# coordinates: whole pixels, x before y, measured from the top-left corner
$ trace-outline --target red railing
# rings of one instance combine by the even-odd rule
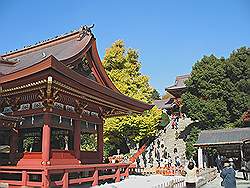
[[[128,160],[132,163],[134,163],[139,156],[146,150],[147,144],[144,144],[130,159]]]
[[[119,163],[114,164],[103,164],[81,165],[62,165],[42,167],[33,167],[29,169],[25,169],[20,167],[16,167],[0,166],[0,183],[6,183],[10,185],[23,186],[32,186],[44,187],[46,188],[52,186],[63,186],[61,187],[66,188],[70,185],[75,184],[79,184],[83,183],[88,182],[92,183],[92,186],[98,185],[100,180],[105,180],[112,179],[116,182],[120,182],[121,178],[126,178],[129,174],[130,168],[134,168],[131,164]],[[31,176],[35,175],[39,177],[35,181],[30,178]],[[52,175],[57,176],[57,180],[54,180],[50,177],[54,176]],[[13,177],[19,177],[19,178],[14,179]],[[71,177],[73,173],[75,176]],[[9,176],[6,174],[12,174]],[[11,176],[13,179],[10,179]]]

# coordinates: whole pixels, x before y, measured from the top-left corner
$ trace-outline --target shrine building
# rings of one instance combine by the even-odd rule
[[[92,33],[90,27],[84,26],[79,29],[63,35],[58,36],[18,50],[12,51],[0,56],[0,160],[0,182],[9,182],[1,180],[3,172],[10,173],[14,169],[16,174],[19,169],[22,175],[21,180],[17,180],[13,185],[39,185],[44,187],[48,187],[52,185],[62,185],[65,187],[75,181],[69,180],[69,174],[64,170],[70,168],[71,170],[83,168],[82,166],[89,164],[101,164],[103,160],[103,128],[104,118],[135,113],[141,113],[152,108],[152,106],[126,96],[119,92],[107,75],[105,71],[97,51],[96,43],[96,39]],[[52,184],[48,174],[49,169],[61,169],[63,173],[63,179],[56,183]],[[31,182],[28,177],[31,169],[35,170],[31,172],[42,176],[41,182]],[[89,180],[94,181],[93,185],[99,184],[95,174]],[[117,171],[115,176],[119,181],[120,175]],[[86,180],[80,179],[78,183],[84,182]],[[97,169],[93,165],[90,168]],[[88,144],[89,140],[93,143]]]

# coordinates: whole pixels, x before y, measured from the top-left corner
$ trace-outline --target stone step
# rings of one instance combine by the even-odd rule
[[[185,157],[185,152],[186,148],[185,141],[184,143],[183,139],[176,139],[176,130],[171,128],[171,122],[166,128],[165,126],[166,132],[165,130],[165,134],[163,130],[162,132],[156,140],[160,140],[164,145],[167,149],[167,151],[172,158],[173,162],[174,161],[174,157],[178,155],[179,156],[181,161],[184,161]],[[191,119],[186,118],[185,120],[181,119],[179,121],[179,127],[177,131],[179,132],[183,131],[186,127],[188,125],[192,122]],[[149,155],[150,147],[157,148],[157,143],[155,140],[155,144],[152,144],[146,149],[145,154],[147,161],[147,167],[150,166],[149,163],[148,158],[149,160]],[[143,162],[143,158],[142,155],[139,157],[142,165],[144,166]],[[156,161],[156,159],[153,151],[152,155],[153,161]],[[174,149],[176,146],[178,153],[176,154],[174,154]],[[161,149],[159,149],[159,150],[161,157],[163,154],[163,150]]]

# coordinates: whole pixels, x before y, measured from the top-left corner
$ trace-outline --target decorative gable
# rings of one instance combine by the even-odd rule
[[[87,59],[84,55],[84,57],[80,59],[73,63],[74,65],[69,66],[69,68],[70,68],[79,74],[80,74],[92,80],[97,82],[97,80],[94,74],[91,69],[92,65],[91,67],[90,61],[89,63]]]

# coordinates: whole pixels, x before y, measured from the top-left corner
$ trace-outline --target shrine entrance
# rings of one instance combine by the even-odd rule
[[[198,149],[198,167],[202,168],[210,166],[212,164],[214,165],[215,161],[215,157],[220,157],[222,156],[226,158],[233,158],[235,164],[237,169],[240,169],[242,161],[243,160],[249,161],[250,159],[250,146],[249,142],[250,138],[250,129],[249,127],[245,127],[243,128],[225,129],[215,130],[205,130],[200,133],[196,144],[194,144]],[[217,153],[218,156],[210,156],[208,154],[208,149],[214,149],[218,152]]]

